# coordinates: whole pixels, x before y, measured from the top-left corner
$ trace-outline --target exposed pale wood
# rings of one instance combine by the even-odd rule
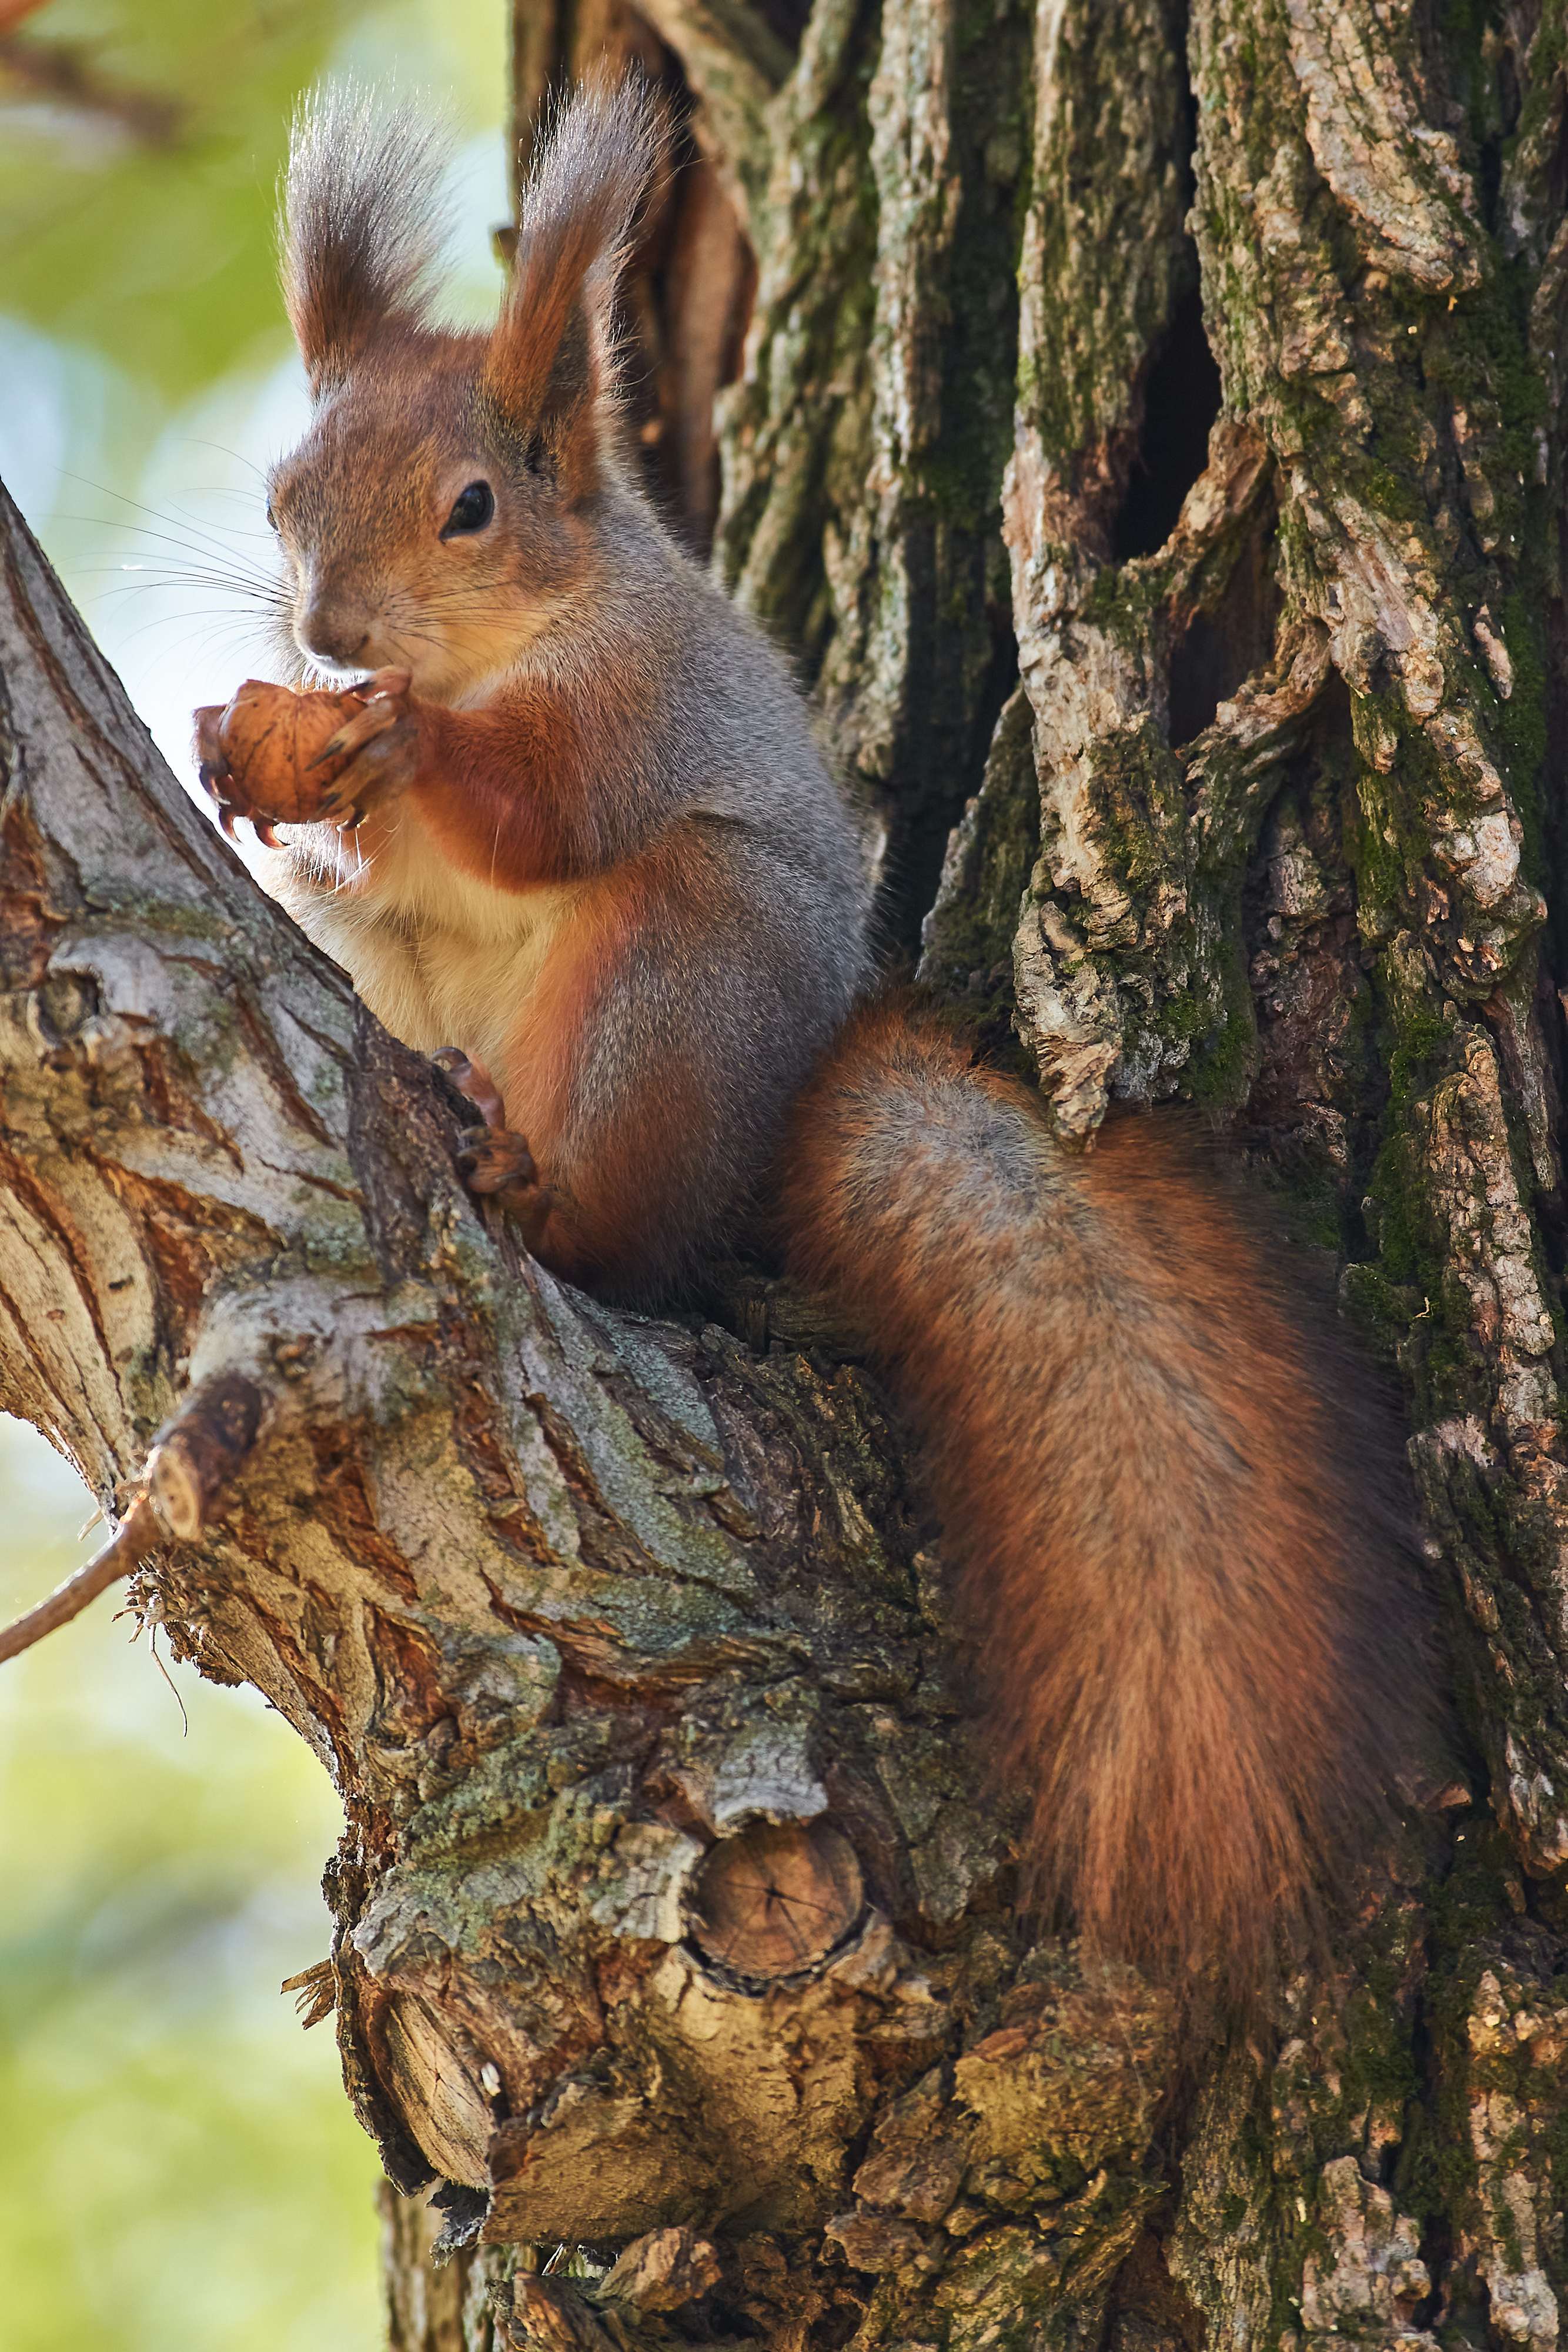
[[[718,1843],[694,1878],[690,1898],[695,1941],[711,1959],[745,1978],[763,1979],[789,1977],[821,1962],[858,1923],[864,1898],[863,1878],[852,1846],[829,1824],[810,1823],[802,1827],[760,1825]]]

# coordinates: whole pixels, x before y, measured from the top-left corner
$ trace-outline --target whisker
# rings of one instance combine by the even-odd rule
[[[254,615],[241,608],[218,607],[193,612],[189,610],[156,613],[146,616],[138,625],[138,631],[161,625],[186,623],[198,626],[220,622],[253,632],[256,626]],[[104,600],[96,598],[91,601],[95,607]],[[135,616],[128,614],[125,618],[130,621]],[[121,642],[131,642],[127,635]]]
[[[132,630],[120,642],[123,646],[135,643],[153,629],[189,623],[184,637],[180,640],[182,644],[193,642],[202,635],[211,618],[224,620],[231,617],[221,614],[215,615],[179,614],[163,614],[153,616]],[[249,625],[247,615],[240,625]]]
[[[191,518],[176,512],[172,515],[63,468],[62,478],[75,481],[120,503],[136,512],[152,518],[153,521],[163,525],[186,526],[210,543],[213,550],[219,552],[228,552],[222,539]],[[137,528],[132,525],[117,523],[115,519],[77,517],[70,520],[96,524],[99,527]]]
[[[244,453],[199,436],[182,436],[187,446],[208,448],[224,455],[245,466],[265,484],[266,478],[265,470]],[[235,490],[232,495],[248,495]]]
[[[131,531],[203,562],[211,562],[222,558],[231,560],[256,580],[277,583],[278,573],[217,542],[208,547],[177,538],[167,532],[151,530],[145,524],[123,522],[112,518],[98,518],[66,515],[57,520],[78,523],[90,528]]]
[[[130,572],[138,576],[125,584],[130,592],[139,588],[166,590],[184,586],[219,586],[255,602],[283,607],[293,601],[282,590],[256,583],[241,576],[193,568],[183,570],[160,570],[138,564],[109,564],[81,568],[79,577],[120,577]]]
[[[178,621],[224,618],[255,630],[263,632],[275,615],[252,603],[237,602],[193,605],[187,602],[172,605],[160,603],[160,609],[148,613],[149,621]],[[83,600],[89,610],[109,614],[110,607],[130,596],[141,593],[144,605],[149,601],[144,591],[111,589],[95,592]],[[133,608],[125,617],[133,617]]]

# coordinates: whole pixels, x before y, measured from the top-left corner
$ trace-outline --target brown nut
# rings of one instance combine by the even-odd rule
[[[310,823],[319,813],[322,802],[354,754],[352,750],[326,761],[319,757],[337,730],[364,709],[364,698],[352,692],[297,692],[284,686],[249,679],[238,688],[219,720],[218,740],[243,800],[257,817],[279,824]]]

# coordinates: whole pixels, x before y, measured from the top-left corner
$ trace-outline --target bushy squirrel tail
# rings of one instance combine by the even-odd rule
[[[975,1646],[988,1717],[1011,1774],[1031,1789],[1030,1891],[1071,1911],[1089,1947],[1246,1998],[1271,1973],[1279,1927],[1309,1923],[1423,1728],[1427,1686],[1399,1449],[1375,1384],[1334,1331],[1332,1313],[1301,1307],[1301,1268],[1192,1157],[1158,1115],[1112,1123],[1085,1155],[1060,1148],[1027,1090],[983,1068],[939,1024],[889,1003],[858,1013],[796,1107],[781,1206],[789,1267],[849,1314],[914,1421]]]

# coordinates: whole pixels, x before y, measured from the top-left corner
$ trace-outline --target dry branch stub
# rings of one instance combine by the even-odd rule
[[[0,1632],[0,1662],[13,1657],[68,1622],[111,1585],[138,1570],[166,1532],[180,1541],[193,1541],[202,1533],[214,1500],[254,1446],[263,1415],[263,1399],[253,1384],[240,1375],[226,1375],[207,1382],[187,1398],[151,1451],[133,1501],[110,1542],[37,1607]]]
[[[214,1501],[256,1444],[264,1414],[264,1398],[256,1384],[241,1373],[224,1373],[206,1381],[187,1401],[150,1452],[146,1471],[147,1489],[160,1517],[172,1538],[186,1542],[196,1540],[204,1529]]]
[[[113,1537],[98,1553],[31,1610],[0,1630],[0,1664],[18,1655],[80,1613],[98,1596],[136,1570],[161,1536],[157,1517],[144,1494],[136,1498]]]
[[[758,1827],[721,1841],[710,1850],[695,1875],[689,1895],[693,1939],[707,1958],[744,1978],[762,1980],[788,1977],[820,1963],[860,1923],[865,1889],[859,1862],[849,1841],[828,1822]]]

